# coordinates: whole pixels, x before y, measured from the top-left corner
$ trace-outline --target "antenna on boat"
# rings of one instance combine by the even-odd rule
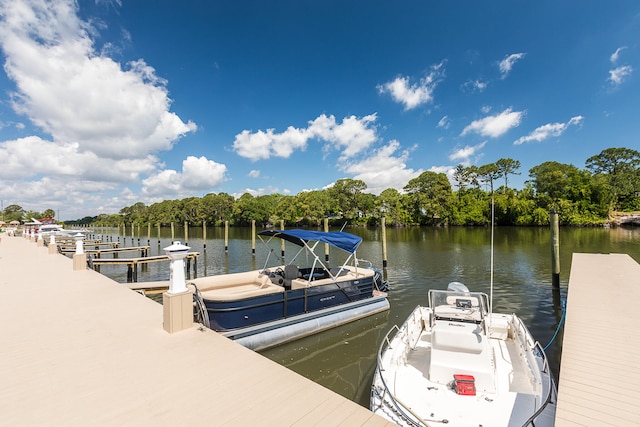
[[[494,195],[492,190],[491,207],[491,231],[490,254],[490,291],[489,314],[490,312],[489,322],[491,323],[493,303],[493,299],[494,265]]]

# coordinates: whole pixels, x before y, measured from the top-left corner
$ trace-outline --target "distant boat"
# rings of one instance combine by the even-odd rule
[[[31,224],[35,225],[37,233],[45,236],[56,235],[63,235],[67,236],[72,235],[73,231],[65,230],[62,225],[57,224],[53,218],[47,218],[39,220],[32,218]]]
[[[206,312],[209,327],[251,349],[259,350],[308,335],[386,310],[390,307],[386,295],[387,283],[383,280],[382,273],[371,265],[360,266],[363,261],[356,258],[356,251],[362,240],[360,237],[344,232],[327,232],[294,229],[290,230],[264,230],[258,235],[268,237],[267,243],[273,239],[283,239],[300,247],[299,251],[287,265],[268,266],[273,249],[269,253],[263,269],[198,278],[188,281],[196,286]],[[331,267],[325,264],[314,251],[320,243],[326,243],[345,252],[348,256],[342,265]],[[309,265],[300,267],[297,263],[303,254]]]

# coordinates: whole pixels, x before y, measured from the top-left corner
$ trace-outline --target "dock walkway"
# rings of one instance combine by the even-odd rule
[[[47,250],[26,239],[2,234],[0,247],[0,425],[5,426],[288,426],[334,425],[355,426],[392,426],[388,422],[355,403],[207,329],[197,327],[172,334],[166,333],[162,326],[163,312],[161,305],[90,269],[73,271],[73,260],[60,254],[49,254]]]
[[[640,301],[640,265],[626,254],[573,254],[567,300],[567,310],[563,341],[561,366],[558,389],[558,404],[556,416],[556,426],[637,426],[640,422],[640,336],[638,308]]]

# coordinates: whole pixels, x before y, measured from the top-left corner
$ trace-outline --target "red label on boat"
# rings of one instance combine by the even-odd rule
[[[456,393],[460,395],[464,395],[475,396],[476,394],[475,383],[475,378],[470,375],[454,374],[454,384]]]

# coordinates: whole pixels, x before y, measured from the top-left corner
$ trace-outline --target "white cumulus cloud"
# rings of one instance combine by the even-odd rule
[[[473,146],[466,146],[462,148],[457,149],[448,156],[450,160],[465,164],[469,164],[470,163],[469,159],[474,156],[486,145],[486,141],[481,143]]]
[[[389,93],[394,101],[403,104],[405,110],[410,110],[424,104],[432,103],[434,98],[433,94],[438,84],[442,79],[444,75],[444,62],[432,66],[428,74],[416,83],[411,83],[409,77],[400,76],[389,82],[376,86],[380,94]]]
[[[204,191],[212,188],[222,183],[225,180],[226,166],[215,162],[204,157],[188,156],[182,163],[182,171],[180,172],[171,169],[163,170],[143,180],[142,194],[146,197],[159,199],[166,198],[176,198],[185,197],[193,193],[194,190]]]
[[[609,76],[608,80],[614,85],[617,86],[621,84],[624,80],[632,74],[633,70],[632,66],[628,65],[620,66],[613,69],[609,71]]]
[[[557,137],[563,134],[569,126],[576,125],[580,125],[584,119],[583,116],[575,116],[565,123],[549,123],[536,128],[533,132],[514,141],[514,145],[518,145],[529,142],[540,142],[550,137]]]
[[[527,54],[524,53],[517,53],[511,54],[506,56],[503,60],[499,61],[498,64],[502,79],[506,78],[511,71],[515,63],[521,59]]]
[[[108,41],[100,52],[96,50],[94,40],[105,27],[93,27],[94,21],[83,21],[78,14],[79,3],[73,0],[42,1],[24,0],[20,1],[0,1],[0,46],[5,57],[4,70],[14,87],[6,88],[12,109],[38,130],[39,134],[0,142],[0,158],[4,167],[0,171],[0,185],[5,188],[21,188],[34,190],[21,193],[22,203],[39,202],[35,186],[55,184],[58,197],[56,204],[79,210],[88,204],[108,199],[118,202],[137,195],[127,187],[139,185],[143,177],[153,174],[151,181],[163,175],[157,153],[169,150],[182,137],[197,130],[195,123],[183,120],[170,110],[171,105],[166,80],[157,75],[154,68],[141,59],[122,64],[107,56],[114,50]],[[198,162],[188,158],[181,179],[182,188],[194,188],[200,185],[210,186],[210,180],[198,175]],[[103,207],[111,204],[102,202]]]
[[[286,158],[290,157],[295,150],[305,150],[310,139],[316,139],[325,143],[325,149],[329,150],[334,148],[341,151],[341,159],[348,159],[362,152],[378,139],[374,125],[377,118],[376,113],[362,117],[351,116],[343,118],[342,122],[337,122],[334,116],[319,115],[316,119],[309,121],[307,128],[296,128],[289,126],[283,133],[277,133],[274,128],[266,131],[260,130],[256,132],[245,130],[236,135],[233,145],[233,150],[240,156],[255,161],[262,159],[268,159],[272,156]]]
[[[418,176],[424,170],[415,170],[408,168],[406,163],[409,157],[409,151],[407,150],[397,153],[400,148],[400,142],[393,140],[386,145],[378,149],[369,157],[357,162],[352,162],[344,165],[341,169],[345,172],[353,175],[353,179],[363,180],[367,185],[367,192],[375,194],[379,194],[387,188],[394,188],[400,191],[406,185],[409,180]]]
[[[524,112],[513,111],[510,107],[500,113],[492,116],[488,116],[474,121],[463,129],[461,136],[464,136],[470,133],[476,133],[485,137],[497,138],[505,133],[510,129],[519,125],[524,113]]]

